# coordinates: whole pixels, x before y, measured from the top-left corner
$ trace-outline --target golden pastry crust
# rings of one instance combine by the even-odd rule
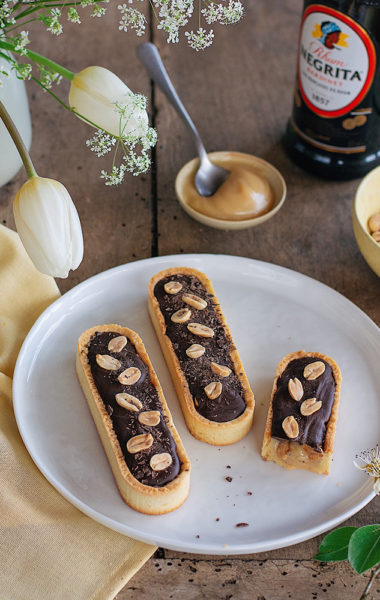
[[[191,434],[197,439],[217,446],[233,444],[243,438],[251,428],[253,420],[254,404],[254,396],[250,386],[240,358],[233,341],[232,336],[212,286],[211,282],[205,274],[197,270],[186,267],[176,267],[164,270],[156,274],[150,281],[148,287],[148,307],[150,316],[159,341],[177,393],[187,426]],[[212,295],[215,303],[215,311],[223,327],[226,338],[231,344],[232,349],[229,356],[233,365],[233,369],[243,389],[243,396],[246,406],[244,411],[238,418],[225,422],[212,421],[204,417],[196,411],[187,380],[174,350],[171,340],[166,334],[166,328],[165,321],[158,302],[154,294],[154,289],[157,282],[173,275],[186,275],[198,278],[208,293]]]
[[[76,367],[78,377],[99,434],[121,496],[130,507],[142,513],[156,515],[173,511],[181,505],[188,496],[190,479],[190,462],[174,424],[159,382],[141,338],[132,330],[115,324],[95,326],[83,332],[78,341]],[[137,353],[148,368],[150,380],[157,392],[162,407],[162,411],[167,425],[174,440],[181,467],[177,477],[162,487],[155,487],[143,484],[136,479],[132,474],[126,463],[109,415],[101,398],[93,379],[87,355],[89,342],[96,332],[115,332],[126,337],[135,347]]]
[[[330,471],[330,465],[333,454],[341,385],[341,372],[335,361],[329,356],[316,352],[307,352],[302,350],[285,356],[278,365],[276,370],[268,412],[262,448],[262,456],[265,460],[272,461],[288,469],[302,469],[311,471],[315,473],[328,475]],[[306,444],[301,444],[295,441],[282,441],[272,437],[273,399],[277,389],[277,381],[291,361],[305,357],[316,358],[329,364],[332,370],[335,383],[334,399],[329,420],[327,424],[324,442],[323,452],[318,452]]]

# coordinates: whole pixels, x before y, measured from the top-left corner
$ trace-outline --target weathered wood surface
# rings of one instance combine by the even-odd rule
[[[301,560],[252,559],[244,560],[240,558],[221,560],[204,560],[184,558],[172,559],[152,558],[145,566],[125,587],[117,596],[117,600],[151,600],[151,598],[181,600],[308,600],[334,600],[359,599],[368,581],[368,575],[357,577],[349,566],[343,563],[338,566],[329,564],[322,568],[313,561]],[[380,595],[380,584],[373,591],[373,599]]]
[[[257,154],[274,163],[284,175],[288,186],[287,201],[276,217],[257,228],[233,233],[206,229],[182,212],[175,198],[173,183],[178,169],[194,155],[194,148],[177,116],[158,90],[154,90],[152,112],[159,136],[154,170],[144,178],[130,178],[124,186],[114,189],[105,187],[98,177],[102,164],[84,145],[90,134],[88,127],[66,112],[32,84],[28,85],[33,123],[32,157],[40,174],[57,179],[67,186],[78,208],[85,236],[85,257],[79,269],[59,284],[62,293],[92,275],[119,264],[159,254],[207,252],[241,255],[279,264],[311,276],[331,286],[349,298],[380,325],[379,280],[366,265],[356,245],[351,224],[351,205],[358,182],[333,183],[322,181],[302,171],[287,158],[281,146],[281,139],[290,110],[294,76],[296,44],[301,2],[296,0],[246,1],[247,11],[244,21],[237,26],[217,29],[214,45],[204,53],[195,53],[182,44],[170,47],[159,32],[154,31],[154,41],[158,44],[167,67],[179,92],[200,130],[208,150],[230,149]],[[311,560],[323,536],[291,547],[250,556],[217,558],[191,555],[160,549],[118,595],[118,600],[152,598],[195,599],[306,600],[315,598],[357,600],[366,584],[366,576],[358,576],[345,564],[320,564]],[[106,66],[123,78],[131,87],[151,97],[151,86],[135,56],[135,49],[140,40],[118,31],[116,10],[110,9],[106,19],[84,19],[80,29],[67,24],[63,37],[53,40],[35,27],[36,48],[76,71],[90,64]],[[21,172],[0,193],[0,221],[14,228],[11,200],[25,178]],[[380,501],[378,497],[347,522],[353,526],[379,522]],[[380,597],[379,582],[372,597]],[[68,86],[62,83],[62,95]]]

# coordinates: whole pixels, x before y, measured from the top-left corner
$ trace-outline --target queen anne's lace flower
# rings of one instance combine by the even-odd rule
[[[15,63],[11,66],[17,73],[18,78],[23,80],[27,80],[31,79],[32,75],[32,65],[28,63],[23,63],[19,64]]]
[[[39,79],[45,91],[50,89],[53,84],[58,84],[62,81],[62,76],[58,73],[52,71],[43,66],[39,66],[40,75]]]
[[[122,164],[118,167],[114,165],[109,173],[103,169],[101,172],[101,178],[105,180],[105,185],[109,186],[114,185],[119,185],[123,181],[126,169],[126,165]]]
[[[141,36],[144,34],[146,26],[146,18],[140,11],[124,4],[117,7],[121,11],[122,15],[119,26],[119,30],[128,31],[128,28],[135,30],[137,36]]]
[[[26,55],[27,52],[26,48],[27,44],[29,44],[28,32],[26,31],[22,31],[16,39],[16,43],[13,49],[21,55]]]
[[[197,51],[203,50],[211,45],[213,40],[214,36],[213,30],[209,30],[208,33],[204,28],[200,28],[195,32],[191,31],[185,33],[190,47]]]
[[[355,460],[354,462],[355,466],[367,473],[370,477],[374,478],[374,489],[376,494],[380,494],[380,449],[378,444],[375,447],[369,450],[362,451],[361,453],[356,456],[356,459],[361,461],[364,464],[358,464]]]
[[[98,129],[92,138],[86,141],[86,145],[94,152],[96,153],[97,157],[101,157],[110,152],[116,143],[116,137],[107,134],[104,130]]]
[[[78,11],[73,7],[69,7],[67,12],[67,16],[69,21],[75,23],[80,24],[81,22]]]
[[[219,22],[226,25],[229,24],[233,24],[239,22],[243,15],[243,7],[240,1],[233,0],[229,0],[228,6],[221,6],[221,17],[219,18]]]
[[[199,29],[185,32],[189,45],[196,50],[202,50],[211,45],[214,37],[213,29],[208,31],[201,26],[201,16],[207,24],[219,23],[224,25],[237,23],[243,15],[243,6],[241,0],[223,0],[219,3],[206,0],[169,0],[149,0],[155,17],[157,21],[157,28],[163,30],[167,35],[167,42],[175,43],[179,41],[180,28],[186,27],[194,13],[194,5],[198,5]],[[137,35],[141,35],[145,30],[145,17],[141,11],[132,4],[141,4],[142,0],[128,0],[128,4],[119,5],[118,7],[122,14],[119,29],[125,31],[129,28],[135,29]]]
[[[98,5],[95,5],[93,8],[91,15],[91,17],[103,17],[106,12],[106,8]]]
[[[16,21],[12,15],[12,3],[8,1],[4,0],[0,0],[0,30],[4,28],[9,25],[17,23],[16,22]]]
[[[128,103],[124,104],[117,102],[115,104],[115,111],[120,115],[120,124],[123,124],[123,128],[120,127],[120,136],[113,136],[103,130],[99,129],[91,139],[86,142],[87,146],[100,157],[115,149],[111,171],[101,170],[101,176],[107,186],[118,185],[123,181],[126,172],[130,173],[136,176],[148,171],[151,163],[150,159],[149,150],[157,143],[157,134],[155,128],[147,127],[143,121],[137,122],[136,129],[130,129],[128,125],[131,118],[136,115],[136,109],[142,110],[146,110],[146,98],[141,94],[134,94],[131,92],[128,96]],[[120,165],[115,164],[120,150],[121,152]]]

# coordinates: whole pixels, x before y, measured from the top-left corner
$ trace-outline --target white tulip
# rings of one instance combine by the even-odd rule
[[[70,269],[77,269],[83,257],[83,240],[81,227],[78,214],[69,193],[61,183],[51,179],[35,176],[30,179],[21,187],[14,200],[13,207],[15,220],[18,233],[25,248],[37,269],[41,272],[55,277],[66,278]]]
[[[145,110],[135,107],[130,118],[126,120],[120,119],[120,115],[115,108],[116,103],[132,107],[131,91],[120,78],[107,69],[97,66],[90,66],[76,74],[71,82],[69,97],[69,104],[75,111],[99,127],[116,136],[120,136],[120,128],[126,134],[132,132],[139,136],[144,136],[148,127],[148,116]]]

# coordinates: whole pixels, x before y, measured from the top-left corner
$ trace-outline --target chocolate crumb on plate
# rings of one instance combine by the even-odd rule
[[[245,527],[249,526],[249,524],[244,522],[239,522],[241,523],[238,523],[234,526],[237,527]]]
[[[224,478],[226,479],[225,480],[229,482],[232,482],[232,477],[228,476]]]

